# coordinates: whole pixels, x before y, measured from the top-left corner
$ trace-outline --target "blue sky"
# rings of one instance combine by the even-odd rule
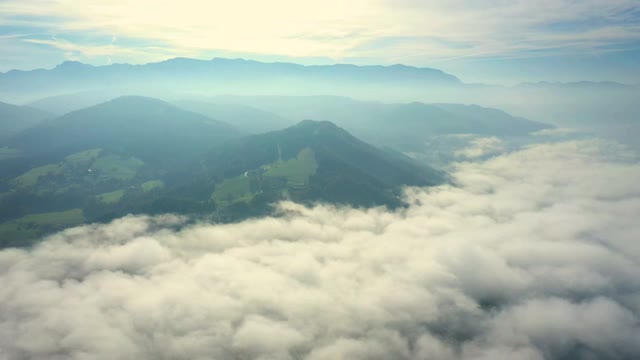
[[[0,0],[0,70],[50,68],[65,60],[75,60],[96,65],[103,65],[117,62],[146,63],[180,56],[206,59],[214,57],[240,57],[266,61],[289,61],[307,64],[352,63],[359,64],[403,64],[438,68],[453,73],[465,81],[508,84],[524,81],[573,81],[586,80],[640,83],[640,0],[450,0],[446,1],[412,0],[335,0],[313,1],[285,0],[259,1],[180,0]]]

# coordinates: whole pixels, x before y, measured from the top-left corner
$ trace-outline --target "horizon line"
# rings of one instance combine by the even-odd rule
[[[361,68],[366,68],[377,67],[384,68],[403,67],[421,70],[426,70],[437,71],[441,73],[456,78],[461,84],[468,85],[485,85],[510,87],[522,85],[574,85],[583,83],[592,84],[605,84],[638,87],[640,83],[626,83],[613,80],[581,80],[564,82],[560,81],[553,82],[544,80],[536,81],[525,81],[519,82],[513,85],[501,85],[488,83],[470,82],[465,82],[456,75],[452,73],[434,67],[418,66],[397,63],[388,65],[380,64],[370,64],[362,65],[351,63],[345,63],[337,62],[329,64],[310,64],[308,65],[296,62],[286,61],[272,61],[258,60],[250,58],[236,57],[195,58],[182,56],[177,56],[158,61],[152,61],[144,63],[138,63],[120,62],[100,65],[96,65],[76,60],[66,60],[52,67],[48,68],[43,67],[28,69],[11,69],[4,72],[0,71],[0,76],[15,72],[52,71],[66,64],[78,64],[95,68],[101,68],[113,66],[144,66],[164,63],[179,60],[187,60],[203,62],[210,62],[218,60],[236,61],[240,61],[264,64],[280,64],[293,65],[306,68],[321,67],[346,66]]]

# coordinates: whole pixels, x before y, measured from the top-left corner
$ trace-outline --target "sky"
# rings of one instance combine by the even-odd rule
[[[0,359],[283,359],[451,360],[636,359],[640,353],[640,245],[637,240],[640,226],[635,215],[640,211],[640,192],[636,180],[640,175],[638,156],[617,144],[594,139],[550,141],[546,136],[537,144],[512,152],[500,152],[499,139],[475,139],[459,157],[475,159],[487,152],[495,153],[491,159],[459,162],[451,173],[458,185],[407,189],[408,208],[390,211],[383,208],[359,209],[321,205],[310,208],[287,202],[280,204],[282,217],[267,217],[227,225],[202,223],[179,227],[185,219],[174,215],[125,217],[106,224],[85,225],[54,234],[32,248],[0,250]]]
[[[352,63],[357,64],[402,64],[437,68],[450,72],[467,82],[512,83],[523,81],[573,81],[586,80],[640,83],[640,0],[454,0],[450,1],[410,0],[334,0],[312,1],[284,0],[264,1],[174,0],[0,0],[0,70],[50,68],[65,60],[75,60],[96,65],[127,62],[136,64],[159,61],[174,57],[190,57],[204,59],[216,57],[239,57],[265,61],[288,61],[306,64]]]

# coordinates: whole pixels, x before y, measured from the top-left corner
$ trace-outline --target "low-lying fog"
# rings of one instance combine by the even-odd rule
[[[5,249],[0,254],[0,357],[15,359],[533,359],[630,359],[640,357],[640,223],[636,220],[640,210],[640,166],[636,153],[616,143],[594,139],[547,141],[507,151],[497,139],[476,140],[457,154],[461,160],[452,167],[454,185],[406,189],[408,208],[393,212],[380,208],[368,210],[322,206],[307,208],[287,202],[280,204],[282,215],[226,225],[206,224],[179,226],[185,220],[177,216],[126,217],[105,225],[79,226],[54,235],[30,250]]]

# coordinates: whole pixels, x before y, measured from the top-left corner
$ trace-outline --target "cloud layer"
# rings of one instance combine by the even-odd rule
[[[282,203],[283,216],[227,225],[179,226],[183,219],[174,216],[122,218],[109,224],[74,228],[55,235],[32,250],[9,249],[0,254],[0,359],[576,359],[628,359],[640,357],[640,252],[638,216],[640,212],[640,166],[634,156],[616,145],[595,140],[538,145],[479,163],[461,163],[454,174],[457,186],[407,190],[410,207],[398,212],[375,209],[366,210],[321,206],[306,208],[290,203]]]

